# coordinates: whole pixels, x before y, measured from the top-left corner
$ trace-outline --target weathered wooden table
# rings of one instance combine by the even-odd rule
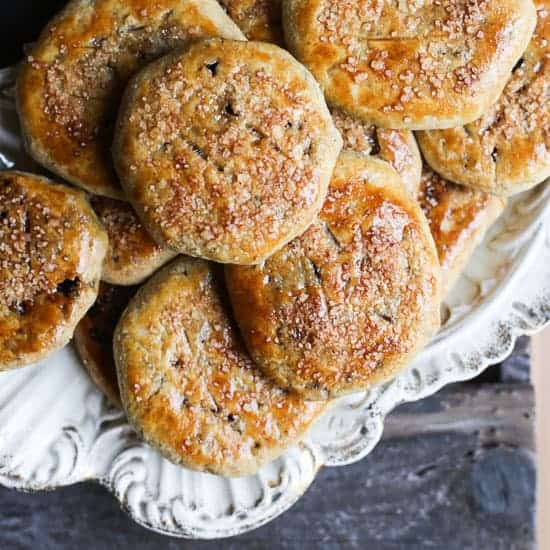
[[[449,387],[433,397],[417,403],[402,406],[388,418],[384,439],[371,455],[356,465],[322,470],[305,496],[286,514],[261,529],[225,542],[189,542],[166,538],[147,531],[133,523],[118,507],[113,498],[97,485],[83,484],[49,493],[31,495],[0,489],[0,549],[45,549],[70,548],[95,549],[222,548],[227,549],[324,548],[420,549],[473,550],[527,550],[534,546],[535,465],[533,451],[533,390],[529,383],[529,360],[528,339],[522,339],[513,356],[501,367],[493,367],[478,381]]]
[[[230,549],[317,548],[422,549],[525,550],[534,546],[535,473],[533,423],[534,399],[529,380],[529,355],[527,339],[522,339],[512,358],[501,367],[493,367],[477,382],[449,387],[434,397],[398,409],[388,418],[384,439],[371,455],[357,465],[322,470],[311,488],[295,507],[271,524],[251,533],[223,542],[189,542],[166,538],[147,531],[133,523],[120,509],[112,497],[96,484],[83,484],[48,493],[28,495],[0,488],[0,549],[42,550],[64,548],[98,549],[219,548]],[[19,0],[1,2],[0,33],[0,66],[15,63],[22,56],[21,43],[32,41],[50,14],[64,4],[64,0]]]

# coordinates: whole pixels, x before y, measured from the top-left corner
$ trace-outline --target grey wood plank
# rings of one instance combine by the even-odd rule
[[[531,369],[531,339],[527,336],[521,336],[516,342],[513,354],[500,367],[501,376],[500,377],[501,381],[506,382],[515,382],[528,383],[530,379]]]
[[[0,489],[0,548],[26,549],[91,548],[181,549],[192,548],[257,549],[372,548],[378,550],[439,548],[451,550],[480,549],[526,550],[533,547],[535,476],[533,453],[533,391],[529,385],[496,385],[461,385],[452,387],[422,402],[401,407],[387,421],[385,438],[372,454],[360,463],[348,467],[323,469],[312,487],[293,509],[267,526],[246,535],[225,541],[193,542],[170,539],[148,532],[130,521],[103,489],[93,484],[84,484],[45,494],[28,495]]]

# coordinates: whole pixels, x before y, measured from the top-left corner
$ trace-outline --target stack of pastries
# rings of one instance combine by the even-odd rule
[[[72,0],[47,26],[18,70],[17,107],[27,152],[60,183],[39,175],[10,171],[0,173],[0,370],[7,370],[40,361],[73,339],[84,366],[112,403],[123,408],[135,431],[170,460],[189,468],[229,476],[249,475],[299,441],[333,398],[366,389],[399,373],[430,340],[439,328],[441,301],[462,271],[475,246],[505,207],[507,197],[535,186],[550,176],[550,0],[407,0],[398,2],[355,0]]]

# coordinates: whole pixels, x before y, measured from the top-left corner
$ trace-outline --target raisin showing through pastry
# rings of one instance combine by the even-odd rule
[[[103,261],[107,248],[107,236],[82,192],[52,182],[39,176],[17,172],[1,172],[0,177],[0,371],[27,365],[42,360],[68,343],[77,324],[96,299]]]
[[[550,177],[550,0],[536,0],[538,25],[527,49],[517,63],[500,98],[476,121],[464,126],[450,129],[419,132],[417,136],[425,159],[432,168],[448,180],[503,196],[511,196],[535,186]]]
[[[22,64],[17,84],[18,108],[27,148],[36,161],[61,177],[93,193],[118,198],[124,197],[113,168],[110,151],[119,102],[127,82],[133,74],[153,60],[200,37],[217,36],[244,40],[244,36],[215,0],[94,0],[72,0],[46,27]]]
[[[142,288],[131,302],[116,329],[114,347],[122,400],[130,422],[145,439],[171,461],[192,469],[228,476],[249,475],[299,441],[313,422],[326,407],[323,403],[308,402],[279,388],[264,376],[247,354],[231,317],[223,282],[223,273],[214,265],[198,259],[182,258],[176,260],[157,274]]]
[[[174,53],[150,65],[133,80],[126,92],[119,118],[113,150],[116,168],[128,197],[145,225],[158,242],[163,242],[178,252],[223,263],[257,264],[304,231],[313,221],[322,207],[333,168],[341,148],[341,138],[333,123],[319,87],[307,70],[279,47],[265,43],[210,39],[195,43],[186,50]]]
[[[416,201],[404,188],[398,175],[386,162],[350,153],[342,153],[332,179],[328,197],[318,220],[303,234],[258,267],[226,266],[226,279],[235,316],[250,354],[263,371],[283,387],[298,392],[310,399],[326,399],[365,389],[398,373],[433,336],[439,327],[439,265],[435,248],[426,219]]]
[[[291,52],[310,69],[320,83],[328,102],[360,118],[365,122],[388,128],[406,128],[414,130],[455,127],[478,119],[500,95],[513,68],[528,44],[536,23],[536,12],[531,0],[436,0],[414,1],[360,0],[283,0],[283,20],[286,42]]]

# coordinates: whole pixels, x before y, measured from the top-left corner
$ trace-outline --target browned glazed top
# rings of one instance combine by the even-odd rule
[[[0,177],[0,370],[22,366],[39,360],[66,344],[71,337],[76,324],[95,300],[103,260],[107,246],[107,237],[82,193],[33,175],[16,172],[1,172]]]
[[[342,110],[334,108],[330,110],[335,124],[342,136],[345,149],[365,155],[379,158],[388,162],[400,175],[407,190],[415,197],[419,190],[422,167],[422,159],[413,133],[409,130],[396,130],[381,128],[371,124],[366,124],[356,117],[346,114]]]
[[[320,83],[330,103],[381,127],[419,129],[450,128],[475,120],[484,113],[500,94],[514,65],[526,48],[536,23],[535,9],[531,0],[413,0],[283,0],[283,19],[286,41],[290,49],[313,73]]]
[[[307,231],[261,265],[253,267],[226,266],[227,284],[234,312],[251,356],[267,374],[283,387],[290,388],[312,399],[325,399],[365,388],[397,373],[433,335],[439,325],[439,268],[435,248],[424,216],[416,203],[405,190],[398,176],[385,162],[343,152],[338,162],[320,218]]]
[[[282,14],[281,0],[220,0],[220,4],[224,7],[229,15],[237,24],[249,40],[269,42],[275,43],[279,45],[283,45]]]
[[[509,196],[525,190],[550,177],[550,0],[537,0],[538,25],[527,49],[517,64],[503,93],[495,104],[479,119],[468,125],[452,129],[418,133],[418,139],[426,159],[434,169],[449,180],[501,195]]]
[[[130,76],[153,59],[198,37],[217,36],[240,39],[245,37],[214,0],[73,0],[46,27],[22,65],[18,81],[18,103],[21,120],[29,151],[36,160],[60,176],[94,193],[121,198],[122,193],[112,166],[110,151],[114,124],[121,95]]]
[[[123,402],[130,421],[149,443],[155,446],[171,461],[193,469],[229,476],[237,476],[251,474],[296,442],[324,408],[323,404],[302,401],[298,396],[288,394],[264,378],[246,353],[230,315],[223,285],[223,276],[214,265],[197,259],[180,258],[152,278],[138,293],[121,319],[115,334],[115,353]]]
[[[109,248],[104,262],[102,280],[115,285],[135,285],[140,283],[177,254],[166,247],[155,242],[143,226],[132,207],[125,202],[105,197],[95,196],[91,198],[92,206],[106,230],[109,237]]]
[[[134,79],[126,92],[114,143],[115,164],[127,194],[144,223],[156,239],[183,253],[224,263],[255,264],[305,230],[321,209],[341,142],[318,86],[309,73],[285,51],[272,44],[211,39],[198,42],[184,51],[174,53],[151,65]]]
[[[463,270],[479,240],[504,209],[507,203],[504,199],[481,191],[448,182],[431,170],[428,166],[424,166],[418,198],[420,204],[428,220],[433,238],[436,245],[442,272],[442,280],[443,296],[450,289]]]

